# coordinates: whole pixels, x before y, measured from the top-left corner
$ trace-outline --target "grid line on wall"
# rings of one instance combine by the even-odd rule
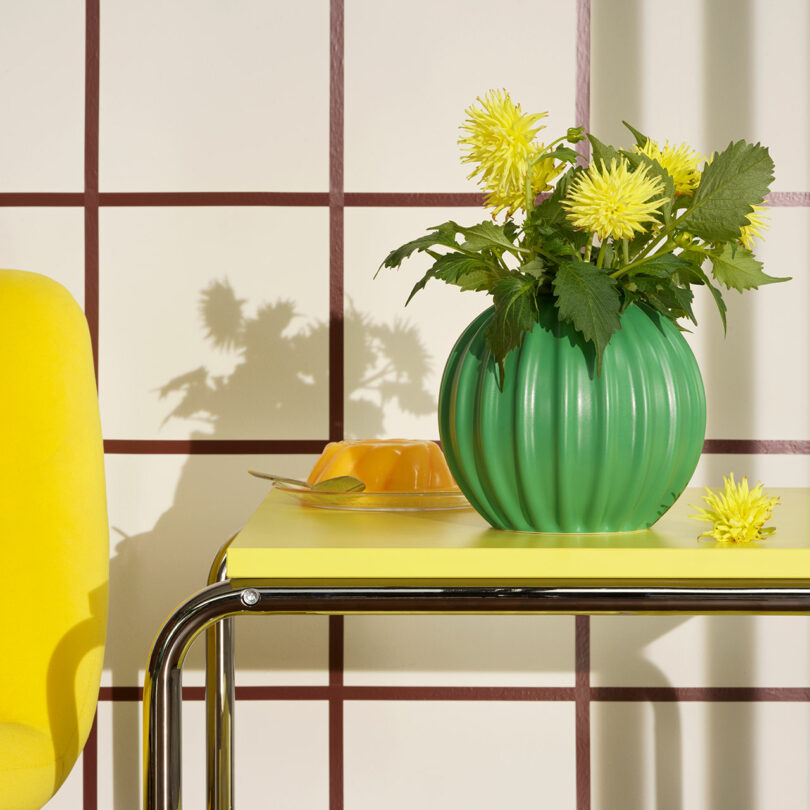
[[[357,685],[248,685],[236,687],[236,699],[242,701],[329,701],[337,698],[341,701],[510,702],[585,702],[583,697],[587,670],[582,667],[580,686],[456,686],[415,685],[403,686]],[[625,702],[766,703],[810,703],[810,687],[708,686],[704,687],[648,686],[587,686],[587,702]],[[135,686],[101,686],[98,701],[116,703],[143,702],[143,688]],[[182,696],[184,701],[198,702],[205,700],[205,688],[201,686],[184,686]],[[581,632],[577,640],[581,645],[586,635]],[[576,617],[585,621],[590,617]]]
[[[266,454],[318,454],[330,439],[282,440],[218,439],[148,440],[104,439],[105,453],[133,455],[148,454],[215,455]],[[810,440],[762,440],[706,439],[702,449],[702,454],[755,455],[779,454],[786,455],[810,455]]]
[[[87,0],[85,14],[86,37],[85,42],[85,99],[84,122],[84,309],[89,327],[96,378],[98,382],[99,334],[99,107],[100,85],[100,0]]]
[[[90,198],[85,192],[0,192],[0,207],[82,207],[89,204],[96,204],[100,207],[232,207],[245,206],[268,207],[327,207],[331,205],[329,192],[244,191],[106,192],[97,190]],[[344,192],[342,207],[483,207],[484,196],[476,192]],[[772,207],[810,207],[810,192],[786,191],[769,193],[765,202]]]
[[[343,0],[330,0],[330,30],[329,151],[329,384],[329,441],[343,440],[344,420],[344,7]]]
[[[82,753],[82,782],[83,810],[97,810],[98,804],[98,717],[95,713],[89,735]]]

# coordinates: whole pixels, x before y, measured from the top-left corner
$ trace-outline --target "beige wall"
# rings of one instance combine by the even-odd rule
[[[86,188],[84,148],[95,143],[85,124],[85,0],[4,0],[0,13],[0,264],[53,275],[83,303],[98,246],[98,316],[88,307],[98,337],[100,398],[105,439],[119,441],[107,462],[112,549],[110,630],[104,687],[139,686],[151,638],[170,609],[204,582],[213,551],[244,521],[266,490],[244,472],[250,467],[303,476],[315,459],[311,452],[276,455],[173,452],[169,440],[324,440],[329,434],[329,280],[343,277],[345,323],[345,435],[436,437],[435,402],[443,361],[456,336],[487,300],[435,284],[404,310],[402,305],[423,264],[371,279],[386,251],[445,218],[471,223],[484,215],[470,206],[414,207],[346,204],[342,220],[330,210],[330,108],[343,98],[343,160],[332,164],[332,190],[352,193],[472,193],[458,160],[457,131],[465,106],[490,87],[507,87],[528,110],[549,110],[552,131],[571,126],[590,89],[590,126],[604,140],[624,141],[622,117],[659,139],[686,140],[705,153],[741,137],[769,144],[777,167],[771,231],[760,251],[769,274],[795,278],[746,298],[730,292],[727,338],[706,301],[699,302],[700,329],[690,338],[704,374],[709,408],[707,439],[804,441],[805,454],[704,455],[692,483],[716,485],[729,470],[778,486],[809,486],[810,218],[810,4],[805,0],[593,0],[590,48],[579,29],[588,0],[345,0],[344,81],[330,84],[330,5],[328,0],[141,0],[100,0],[99,35],[98,191],[102,192],[287,192],[313,194],[312,205],[191,205],[153,198],[149,205],[111,205],[102,195],[97,231],[75,195]],[[576,808],[575,710],[571,702],[346,702],[343,791],[347,810],[509,806]],[[592,805],[600,810],[759,810],[810,805],[810,704],[781,702],[668,702],[595,702],[591,709]],[[574,618],[352,617],[345,620],[345,683],[411,686],[573,686]],[[810,687],[810,648],[807,619],[602,617],[591,619],[591,683],[597,686]],[[241,805],[323,810],[329,806],[329,713],[323,701],[239,701],[237,795]],[[299,617],[238,624],[239,685],[322,685],[328,682],[328,620]],[[139,808],[140,705],[108,689],[98,719],[98,808],[121,810]],[[185,706],[187,807],[202,806],[202,703]],[[78,766],[50,810],[90,808]],[[202,684],[200,650],[193,654],[186,684]]]

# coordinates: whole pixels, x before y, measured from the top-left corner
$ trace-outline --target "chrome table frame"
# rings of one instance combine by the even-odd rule
[[[207,810],[233,810],[233,745],[234,667],[232,618],[239,615],[322,614],[414,612],[435,614],[523,612],[536,613],[682,613],[690,614],[735,613],[810,613],[810,585],[784,586],[667,586],[583,585],[481,586],[279,586],[251,580],[227,580],[225,569],[227,545],[220,550],[212,567],[208,586],[187,600],[165,623],[153,645],[144,683],[144,810],[181,810],[181,733],[182,667],[189,647],[202,631],[208,631],[206,672]]]

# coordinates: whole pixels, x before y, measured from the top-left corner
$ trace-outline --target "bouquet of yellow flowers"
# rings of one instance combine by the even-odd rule
[[[692,307],[694,285],[705,285],[713,296],[725,329],[726,309],[721,288],[746,290],[786,279],[766,275],[752,250],[765,225],[763,204],[773,178],[773,162],[766,147],[739,140],[705,160],[686,144],[663,146],[624,122],[636,143],[629,148],[615,149],[578,126],[547,145],[536,140],[546,113],[525,114],[506,92],[492,90],[468,109],[462,132],[463,161],[471,164],[493,218],[467,228],[451,221],[429,228],[429,232],[390,252],[380,267],[395,268],[417,251],[435,260],[407,300],[434,278],[467,290],[485,291],[494,297],[495,315],[487,331],[487,343],[503,377],[504,358],[538,322],[538,296],[553,296],[560,320],[570,322],[595,349],[597,375],[607,343],[620,325],[620,314],[633,302],[648,306],[675,322],[684,317],[697,324]],[[593,156],[588,166],[573,146],[588,137]],[[501,225],[495,218],[505,212]]]

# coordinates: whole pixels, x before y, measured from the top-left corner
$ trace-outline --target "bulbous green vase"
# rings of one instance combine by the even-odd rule
[[[693,353],[675,325],[646,306],[632,305],[621,315],[621,329],[614,333],[604,353],[601,374],[596,376],[594,349],[567,323],[559,321],[551,296],[540,299],[540,322],[506,358],[504,389],[499,390],[496,365],[483,338],[495,309],[489,308],[467,327],[452,350],[443,375],[439,400],[439,423],[442,445],[450,468],[461,490],[480,514],[495,528],[536,532],[582,533],[630,531],[651,527],[670,507],[688,484],[700,456],[705,432],[706,412],[703,382]]]

